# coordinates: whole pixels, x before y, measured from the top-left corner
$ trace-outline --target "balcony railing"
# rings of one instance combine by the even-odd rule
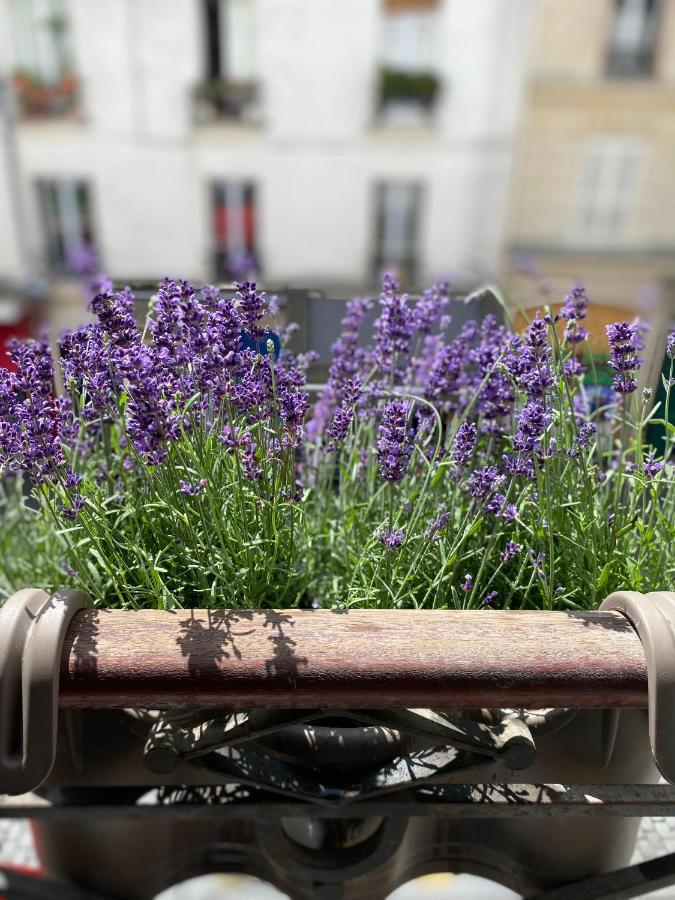
[[[69,115],[77,111],[79,100],[79,84],[77,78],[71,74],[66,74],[54,81],[46,81],[24,70],[13,73],[13,87],[20,114],[26,118],[39,118],[56,117]]]
[[[654,57],[653,48],[646,46],[638,49],[628,50],[613,48],[610,52],[607,59],[607,75],[611,78],[646,78],[653,74]]]
[[[379,117],[387,121],[401,122],[425,120],[431,117],[440,91],[440,81],[432,72],[411,72],[397,69],[385,68],[380,71],[378,98],[378,109]]]
[[[257,82],[251,81],[234,81],[223,79],[209,79],[198,84],[194,91],[195,115],[196,120],[201,123],[222,119],[228,119],[241,122],[256,123],[259,119],[259,86]]]

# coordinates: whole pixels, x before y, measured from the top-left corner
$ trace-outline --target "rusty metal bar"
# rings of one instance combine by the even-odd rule
[[[60,706],[72,708],[185,706],[238,709],[267,708],[358,708],[595,707],[647,707],[647,667],[641,640],[627,619],[617,612],[425,611],[395,610],[238,610],[114,611],[85,609],[76,615],[65,638],[60,677]]]

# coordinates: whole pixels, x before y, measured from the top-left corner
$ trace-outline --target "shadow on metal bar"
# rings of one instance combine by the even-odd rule
[[[426,817],[443,818],[546,818],[675,816],[675,787],[666,785],[431,784],[377,797],[323,803],[235,783],[221,785],[145,787],[63,788],[52,801],[35,795],[1,800],[0,816],[36,819],[96,819],[103,816],[109,819],[241,819],[303,817],[349,818],[355,816],[379,815],[392,818]]]
[[[531,900],[626,900],[642,896],[647,893],[675,884],[675,852],[664,856],[606,874],[592,877],[538,894]]]

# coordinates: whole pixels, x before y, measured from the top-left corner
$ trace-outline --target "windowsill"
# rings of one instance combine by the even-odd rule
[[[397,139],[422,140],[434,139],[438,134],[438,128],[436,122],[431,120],[404,123],[377,117],[370,126],[370,134],[375,137],[388,139],[393,136]]]
[[[510,245],[508,252],[512,255],[526,252],[530,254],[560,258],[567,257],[603,257],[618,260],[624,259],[631,261],[647,259],[649,260],[671,258],[675,255],[675,246],[662,245],[648,246],[626,245],[591,245],[579,243],[540,244],[526,242]]]
[[[546,89],[572,91],[587,91],[602,88],[615,92],[633,90],[637,93],[646,89],[653,94],[660,93],[664,95],[672,94],[675,89],[673,83],[662,79],[658,73],[642,76],[614,76],[603,72],[587,78],[579,78],[572,75],[539,75],[534,77],[532,81],[532,87],[536,89]]]
[[[242,140],[259,138],[265,129],[262,122],[249,122],[231,118],[222,117],[211,121],[194,123],[193,128],[193,133],[198,140],[203,140],[242,139]]]
[[[47,128],[52,129],[60,127],[63,128],[78,128],[86,125],[86,119],[84,115],[81,111],[73,111],[68,113],[56,114],[34,115],[29,115],[17,113],[15,120],[16,127],[22,130],[41,129]]]

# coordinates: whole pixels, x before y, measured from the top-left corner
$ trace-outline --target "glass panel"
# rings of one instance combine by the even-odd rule
[[[246,277],[258,268],[255,229],[256,225],[255,188],[251,182],[222,182],[213,186],[213,220],[216,276],[238,278]]]
[[[86,245],[94,245],[88,187],[84,182],[70,179],[62,180],[44,180],[38,182],[38,192],[45,232],[45,244],[48,263],[51,268],[60,271],[67,269],[72,255]]]
[[[224,34],[221,30],[221,40],[225,49],[226,67],[222,74],[234,81],[252,81],[255,77],[253,12],[250,0],[220,0],[224,8],[222,18],[224,25]]]
[[[377,192],[376,256],[375,263],[377,271],[391,266],[400,274],[412,277],[417,261],[418,225],[421,187],[415,183],[394,182],[380,185]]]
[[[574,238],[574,242],[587,242],[596,246],[610,247],[619,245],[623,242],[635,206],[642,159],[642,148],[637,142],[609,139],[592,145],[586,153],[579,188],[580,201]]]
[[[72,52],[65,0],[12,0],[10,9],[15,68],[23,70],[47,84],[54,84],[73,71]]]
[[[615,0],[608,64],[608,74],[615,76],[625,76],[648,75],[652,70],[657,30],[656,25],[656,0]]]

